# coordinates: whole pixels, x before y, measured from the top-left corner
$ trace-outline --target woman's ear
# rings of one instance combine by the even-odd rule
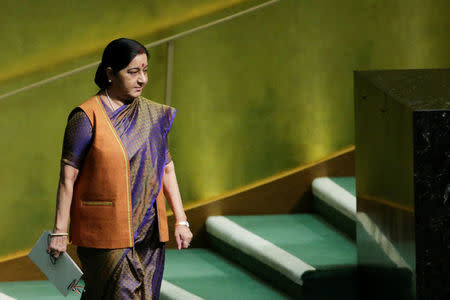
[[[113,71],[111,67],[108,67],[105,69],[107,77],[109,82],[111,82],[114,76]]]

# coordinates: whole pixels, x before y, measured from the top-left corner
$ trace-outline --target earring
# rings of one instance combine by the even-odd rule
[[[108,79],[108,82],[111,83],[111,81],[112,80]]]

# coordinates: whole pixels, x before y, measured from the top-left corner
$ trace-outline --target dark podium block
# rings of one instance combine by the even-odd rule
[[[435,70],[360,71],[354,73],[355,95],[357,220],[357,235],[360,299],[450,299],[450,69]]]

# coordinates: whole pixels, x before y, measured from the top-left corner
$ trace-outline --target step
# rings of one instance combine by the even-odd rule
[[[24,281],[4,282],[0,282],[0,300],[51,300],[62,299],[75,300],[80,299],[81,295],[78,295],[74,292],[69,293],[67,297],[62,296],[58,290],[54,286],[51,282],[44,280],[39,281]],[[189,299],[194,300],[197,298],[189,298],[189,293],[163,280],[160,293],[168,296],[164,299]]]
[[[80,299],[81,295],[78,295],[74,292],[70,293],[67,297],[62,296],[56,288],[48,281],[16,281],[14,282],[0,282],[0,300],[62,300],[60,299],[76,300]],[[163,300],[181,299],[190,300],[201,300],[202,298],[198,297],[175,285],[163,280],[161,286],[161,290],[160,299]]]
[[[314,210],[330,223],[337,228],[348,235],[354,240],[356,240],[356,182],[354,177],[321,177],[315,179],[312,183],[312,190],[314,197]]]
[[[185,251],[166,250],[166,258],[164,276],[161,286],[160,299],[165,300],[181,299],[186,300],[223,299],[291,299],[286,295],[269,286],[251,273],[230,261],[208,250],[198,249],[190,249]],[[54,300],[69,299],[76,300],[81,298],[74,291],[65,298],[49,281],[28,281],[0,282],[0,300]]]
[[[72,299],[70,300],[80,299],[80,295],[78,295],[74,292],[69,293],[67,297],[62,296],[62,295],[56,288],[53,284],[48,281],[16,281],[12,282],[0,282],[0,300],[9,300],[13,299],[24,300],[51,300]]]
[[[161,299],[215,299],[219,300],[224,299],[291,299],[289,296],[272,287],[249,271],[218,254],[210,250],[198,248],[180,251],[169,249],[166,252],[165,269],[163,278],[167,283],[177,286],[192,296],[177,298],[172,296],[172,298],[166,293],[161,292]]]
[[[337,294],[344,296],[353,297],[356,290],[355,282],[357,257],[355,244],[349,237],[335,229],[318,215],[304,214],[292,214],[288,215],[234,216],[214,216],[207,219],[206,226],[213,248],[224,255],[236,261],[275,286],[295,297],[316,298],[323,294],[327,296]],[[320,288],[323,283],[329,287],[325,290]],[[313,287],[319,286],[318,290]]]

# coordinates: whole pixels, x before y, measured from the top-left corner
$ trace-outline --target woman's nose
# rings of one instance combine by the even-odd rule
[[[138,83],[141,84],[145,84],[147,81],[147,76],[144,72],[140,72],[140,74],[138,78]]]

